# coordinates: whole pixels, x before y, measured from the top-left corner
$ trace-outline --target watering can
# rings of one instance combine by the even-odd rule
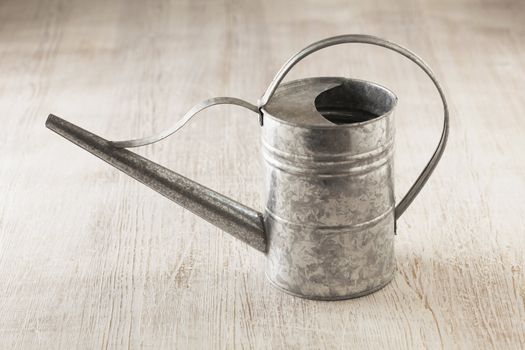
[[[342,35],[315,42],[292,56],[278,72],[257,105],[233,97],[217,97],[202,102],[195,106],[173,127],[159,134],[144,138],[117,142],[109,141],[53,115],[48,116],[47,127],[161,194],[249,245],[266,256],[266,276],[273,285],[290,294],[308,299],[335,300],[357,297],[374,292],[390,282],[395,273],[394,238],[397,220],[412,202],[428,179],[442,155],[448,136],[449,120],[447,103],[442,88],[430,68],[414,53],[392,42],[368,35]],[[293,66],[307,56],[323,48],[346,43],[372,44],[395,51],[416,63],[430,78],[439,92],[444,108],[443,130],[437,147],[430,160],[404,198],[396,206],[393,181],[394,109],[398,99],[390,90],[375,83],[340,77],[318,77],[301,79],[282,84],[283,79]],[[216,104],[232,104],[247,108],[257,114],[262,128],[262,150],[265,168],[264,212],[252,209],[126,149],[154,143],[176,132],[197,112]]]

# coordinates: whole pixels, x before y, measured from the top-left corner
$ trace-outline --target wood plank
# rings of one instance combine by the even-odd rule
[[[293,348],[472,348],[517,349],[525,347],[525,217],[524,117],[525,5],[524,1],[369,1],[365,2],[225,1],[28,1],[4,0],[0,4],[0,196],[0,348]],[[441,78],[451,104],[451,136],[445,156],[427,186],[400,221],[396,243],[398,272],[393,282],[377,293],[358,299],[336,302],[316,302],[288,296],[270,286],[263,275],[265,257],[53,134],[43,126],[47,113],[53,113],[113,140],[143,136],[169,126],[196,102],[214,96],[231,95],[255,102],[282,63],[297,50],[315,40],[340,33],[367,33],[391,39],[418,52]],[[217,107],[204,112],[176,136],[138,152],[247,205],[260,209],[262,183],[257,116],[236,107]],[[410,62],[380,48],[357,46],[331,48],[301,62],[288,79],[318,75],[345,75],[376,81],[394,90],[401,100],[397,112],[396,168],[398,200],[408,188],[430,156],[439,135],[441,107],[430,82]]]

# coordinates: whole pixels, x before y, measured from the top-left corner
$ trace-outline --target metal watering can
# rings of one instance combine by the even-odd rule
[[[212,98],[195,106],[173,127],[160,134],[141,139],[115,142],[106,140],[53,115],[48,116],[47,127],[175,202],[246,243],[266,255],[266,275],[275,286],[288,293],[309,299],[334,300],[357,297],[374,292],[390,282],[395,272],[394,239],[397,220],[412,202],[435,168],[444,150],[448,134],[448,107],[443,91],[432,71],[418,56],[397,44],[369,35],[342,35],[315,42],[291,57],[279,71],[256,106],[239,99],[227,97]],[[327,47],[347,43],[360,43],[380,46],[397,52],[413,61],[431,78],[441,97],[444,108],[444,123],[440,141],[432,157],[414,184],[399,204],[395,206],[393,176],[394,110],[397,100],[393,92],[375,83],[340,77],[319,77],[296,80],[281,85],[282,80],[295,64],[310,54]],[[197,112],[216,104],[235,104],[249,109],[258,114],[262,130],[262,144],[265,167],[265,201],[264,214],[256,211],[125,149],[157,142],[177,131]]]

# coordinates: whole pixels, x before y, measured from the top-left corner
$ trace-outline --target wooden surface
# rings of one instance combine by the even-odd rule
[[[473,348],[516,349],[525,347],[525,117],[525,1],[325,1],[321,2],[255,1],[34,1],[4,0],[0,2],[0,326],[0,348],[181,348],[278,348],[289,349],[350,348]],[[110,139],[138,138],[167,127],[196,102],[213,96],[230,95],[256,102],[281,64],[297,50],[317,39],[343,33],[368,33],[391,39],[419,53],[439,75],[450,100],[452,124],[450,141],[444,157],[425,189],[399,221],[396,242],[398,272],[393,282],[378,293],[354,300],[327,303],[303,300],[278,292],[265,280],[263,256],[44,128],[47,113],[55,114]],[[398,93],[396,156],[397,198],[401,198],[430,156],[440,134],[441,108],[437,94],[424,74],[402,57],[378,48],[357,45],[327,49],[300,63],[289,78],[319,75],[345,75],[379,82]],[[235,107],[216,107],[205,112],[172,139],[138,150],[141,154],[255,208],[261,208],[260,129],[255,115]]]

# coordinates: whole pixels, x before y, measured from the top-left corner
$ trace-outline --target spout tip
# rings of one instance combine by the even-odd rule
[[[60,121],[60,118],[55,115],[51,114],[49,114],[46,120],[45,125],[48,129],[53,129],[53,124],[54,126],[59,119]]]

